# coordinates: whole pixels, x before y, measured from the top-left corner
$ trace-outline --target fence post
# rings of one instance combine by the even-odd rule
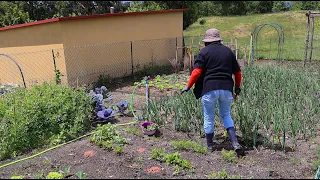
[[[130,41],[130,46],[131,60],[131,72],[133,78],[134,73],[134,69],[133,56],[133,48],[132,41]]]
[[[56,68],[56,63],[55,59],[54,50],[52,48],[52,54],[54,66],[54,71],[55,73],[57,69]]]
[[[307,15],[308,19],[307,29],[306,44],[305,49],[305,53],[304,66],[305,66],[307,59],[307,53],[308,49],[309,39],[310,25],[310,17],[311,11],[309,11]]]

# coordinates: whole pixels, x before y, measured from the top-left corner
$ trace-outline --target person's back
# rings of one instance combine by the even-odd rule
[[[241,70],[237,62],[234,54],[230,48],[220,43],[220,41],[216,41],[218,42],[213,42],[208,45],[201,50],[195,62],[195,68],[199,68],[201,65],[201,68],[205,69],[204,75],[202,95],[213,90],[226,90],[233,91],[234,82],[232,78],[232,74]]]
[[[221,44],[222,40],[217,29],[212,28],[206,31],[205,39],[201,40],[205,43],[205,47],[200,51],[194,65],[194,69],[192,72],[186,87],[182,91],[181,93],[188,92],[195,82],[194,94],[197,99],[201,97],[202,107],[203,105],[204,123],[204,128],[206,135],[208,150],[213,151],[214,124],[216,103],[219,102],[219,113],[225,128],[227,131],[233,147],[237,154],[242,150],[241,146],[237,140],[234,127],[234,122],[231,116],[231,105],[233,98],[233,86],[235,90],[235,97],[241,92],[240,87],[242,76],[241,70],[234,54],[231,49]],[[232,74],[235,74],[235,82],[233,81]]]

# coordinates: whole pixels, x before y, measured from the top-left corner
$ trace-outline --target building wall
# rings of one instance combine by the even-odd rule
[[[169,64],[168,59],[175,57],[176,37],[182,37],[183,33],[183,12],[173,12],[169,13],[149,14],[130,16],[123,16],[107,17],[61,21],[62,34],[65,51],[66,67],[68,74],[68,80],[69,84],[73,84],[77,83],[78,85],[87,84],[96,80],[100,74],[110,75],[112,77],[120,77],[131,74],[132,60],[134,65],[134,71],[136,71],[138,66],[150,65],[151,60],[153,59],[154,64]],[[182,46],[182,39],[178,38],[178,44]],[[132,52],[131,49],[131,42],[132,40]]]
[[[55,76],[53,58],[52,50],[53,50],[56,58],[56,67],[60,70],[62,74],[66,74],[64,55],[61,33],[61,28],[60,23],[54,22],[50,23],[7,30],[0,31],[0,54],[7,54],[17,62],[20,66],[24,75],[25,80],[27,87],[39,83],[46,81],[49,82],[54,82]],[[8,58],[4,56],[0,56],[0,84],[13,83],[23,84],[22,78],[19,70],[14,63]],[[66,76],[62,77],[62,81],[66,83]]]

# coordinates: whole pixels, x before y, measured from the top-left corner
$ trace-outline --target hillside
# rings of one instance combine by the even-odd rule
[[[285,39],[284,40],[283,53],[282,58],[290,60],[303,60],[304,58],[305,43],[307,30],[307,18],[305,15],[306,12],[286,12],[284,13],[260,14],[256,15],[240,16],[231,16],[225,17],[217,16],[200,18],[200,19],[184,31],[184,36],[194,36],[199,35],[203,36],[205,32],[208,28],[217,28],[220,32],[221,37],[223,38],[225,42],[230,42],[231,39],[237,38],[238,44],[242,50],[245,45],[250,45],[250,35],[254,28],[260,24],[274,22],[283,26]],[[278,46],[278,37],[277,32],[272,26],[265,26],[261,31],[258,38],[258,57],[264,59],[272,59],[276,57]],[[315,18],[315,39],[320,33],[320,18]],[[313,52],[314,59],[320,59],[320,53]],[[320,47],[320,42],[314,42],[313,47]],[[199,23],[203,19],[207,21],[203,26]]]

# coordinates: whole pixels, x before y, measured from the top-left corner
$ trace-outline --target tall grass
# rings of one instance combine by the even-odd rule
[[[265,143],[272,143],[272,145],[280,143],[284,149],[286,142],[286,137],[291,137],[294,143],[299,138],[307,138],[315,135],[317,125],[319,124],[319,118],[320,101],[316,94],[320,89],[319,81],[320,77],[320,73],[319,69],[309,72],[305,69],[297,69],[296,67],[258,66],[251,65],[243,70],[243,82],[241,96],[232,104],[232,114],[235,121],[236,127],[240,129],[241,133],[244,138],[247,145],[257,145],[258,137],[262,134]],[[195,99],[191,91],[182,95],[173,96],[150,102],[149,108],[143,110],[143,117],[164,126],[170,117],[173,119],[174,126],[177,131],[192,132],[203,136],[203,112],[201,102]]]

